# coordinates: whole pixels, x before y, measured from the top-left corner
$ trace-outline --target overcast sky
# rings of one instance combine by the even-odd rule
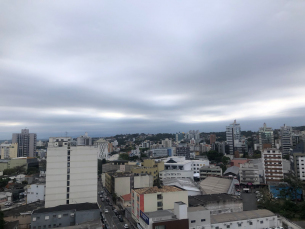
[[[206,132],[213,131],[225,131],[225,127],[236,119],[241,125],[243,130],[256,130],[266,122],[269,127],[278,128],[283,124],[295,126],[305,125],[305,1],[277,1],[214,1],[200,0],[108,1],[78,1],[74,0],[24,1],[1,1],[0,9],[0,139],[11,139],[12,133],[17,132],[26,127],[38,134],[38,138],[62,135],[67,131],[69,136],[76,136],[88,132],[90,136],[104,136],[123,133],[151,133],[185,131],[194,129]]]

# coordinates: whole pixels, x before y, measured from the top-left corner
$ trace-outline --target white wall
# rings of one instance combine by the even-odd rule
[[[45,200],[45,184],[30,184],[32,185],[28,185],[27,192],[27,204],[38,201],[38,200],[42,201]]]

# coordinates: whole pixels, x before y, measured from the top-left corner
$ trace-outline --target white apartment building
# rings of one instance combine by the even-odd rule
[[[190,170],[194,172],[192,173],[198,173],[200,172],[200,168],[204,166],[209,166],[209,160],[205,159],[195,160],[186,160],[185,157],[181,156],[174,156],[176,157],[171,157],[163,159],[165,167],[165,170]]]
[[[1,157],[1,159],[8,159],[15,158],[17,157],[18,147],[18,143],[8,144],[3,143],[3,144],[0,145]]]
[[[281,182],[284,178],[283,171],[282,154],[278,149],[272,148],[268,148],[270,149],[264,149],[264,151],[262,151],[262,160],[263,164],[264,176],[265,183],[274,182]]]
[[[45,199],[45,190],[46,186],[43,182],[42,184],[35,184],[27,185],[27,189],[26,194],[27,192],[26,201],[27,204],[38,201],[44,201]]]
[[[174,178],[191,178],[193,181],[193,175],[194,177],[193,171],[189,170],[164,170],[160,172],[159,171],[159,176],[161,180],[164,180]]]
[[[168,148],[172,147],[172,140],[170,140],[167,138],[164,140],[162,140],[162,144],[164,148]]]
[[[239,174],[240,176],[240,183],[245,184],[251,183],[251,184],[255,185],[259,185],[260,183],[259,174],[259,170],[258,165],[257,165],[250,163],[243,163],[245,164],[240,164]]]
[[[108,148],[109,142],[104,139],[100,138],[102,139],[97,140],[94,145],[98,148],[98,158],[101,159],[105,159],[107,160],[109,156],[108,155],[109,151],[108,153]]]
[[[292,146],[292,127],[290,126],[286,126],[285,123],[283,127],[281,127],[281,142],[282,150],[283,154],[287,154],[290,153]]]
[[[98,148],[93,146],[71,146],[69,138],[63,139],[68,141],[59,141],[59,139],[54,138],[50,138],[48,146],[47,171],[46,172],[46,190],[45,207],[53,207],[66,204],[76,204],[88,202],[93,203],[97,203],[97,164]]]

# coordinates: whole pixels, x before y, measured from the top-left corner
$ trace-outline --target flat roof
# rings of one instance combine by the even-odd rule
[[[150,218],[155,218],[165,216],[170,216],[175,214],[172,211],[168,210],[157,210],[159,211],[148,212],[144,212],[144,214],[148,216]]]
[[[206,178],[200,182],[200,186],[204,193],[207,194],[227,193],[230,187],[232,180],[230,179],[221,178],[213,177],[208,177]]]
[[[60,205],[55,207],[47,208],[43,208],[36,210],[33,211],[33,214],[38,213],[46,213],[51,212],[64,211],[71,210],[82,211],[86,210],[99,209],[97,203],[79,203],[81,204],[76,204]]]
[[[201,206],[205,206],[209,203],[211,203],[221,201],[243,201],[237,196],[223,193],[221,194],[215,194],[205,195],[189,196],[188,199],[189,205],[190,207]]]
[[[160,188],[159,188],[157,186],[151,187],[136,189],[133,190],[139,194],[146,194],[162,192],[162,193],[167,192],[173,192],[184,191],[183,189],[173,186],[164,186]]]
[[[239,212],[227,213],[216,215],[211,215],[211,224],[222,223],[235,221],[246,220],[261,218],[266,217],[270,217],[275,216],[275,214],[268,210],[264,209],[258,209],[260,210],[245,211]]]
[[[198,206],[196,207],[188,207],[188,212],[193,212],[207,210],[207,209],[202,206]]]

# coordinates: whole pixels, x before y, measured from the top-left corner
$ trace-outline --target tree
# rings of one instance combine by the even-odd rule
[[[303,188],[303,184],[301,180],[298,177],[291,173],[289,173],[284,179],[284,181],[288,183],[290,187],[290,189],[289,189],[292,199],[296,200],[294,201],[297,202],[298,200],[298,196],[301,195],[301,191]]]
[[[3,229],[5,224],[4,218],[4,214],[1,210],[0,213],[0,229]]]
[[[225,165],[227,165],[230,160],[230,158],[225,156],[223,156],[222,159],[222,163]]]
[[[126,153],[122,153],[120,154],[119,155],[119,159],[122,160],[129,160],[129,155]]]

